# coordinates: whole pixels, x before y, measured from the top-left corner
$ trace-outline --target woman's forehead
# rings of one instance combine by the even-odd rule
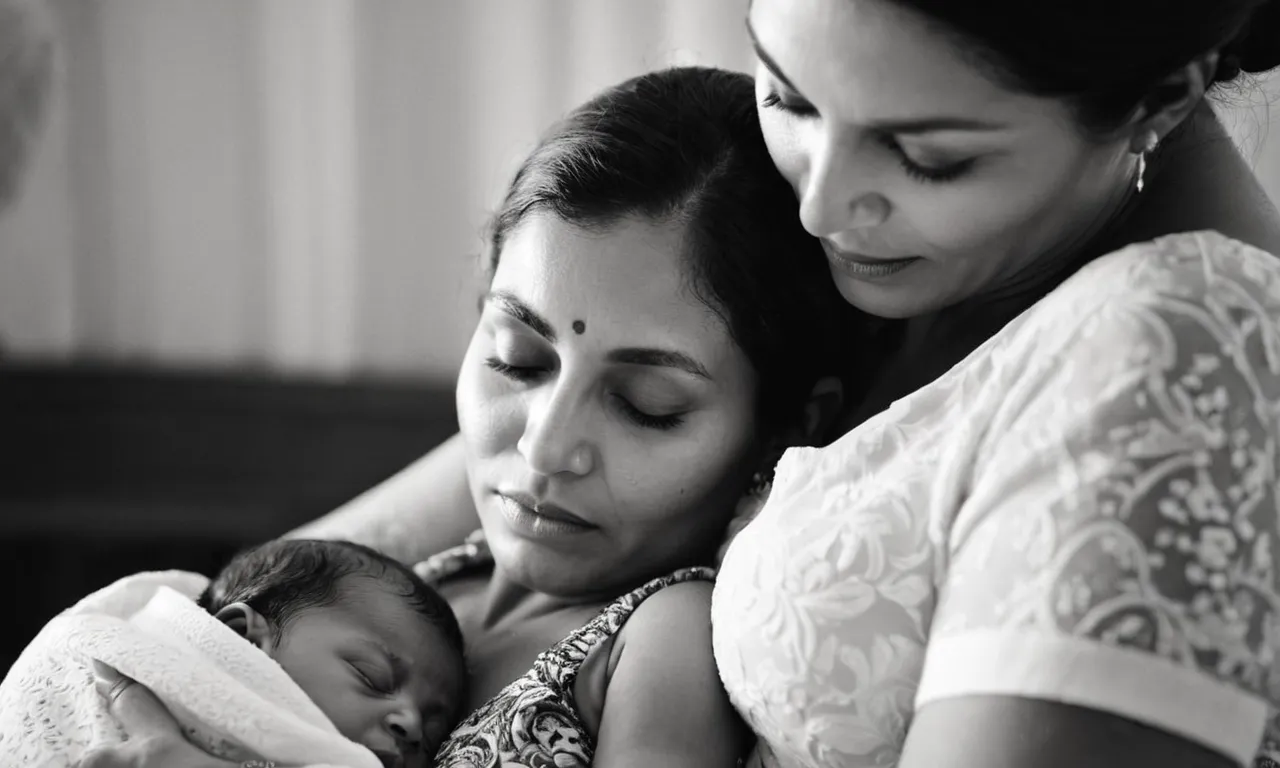
[[[868,122],[981,115],[1012,107],[1024,97],[991,80],[976,51],[965,50],[958,39],[911,11],[884,0],[754,0],[748,23],[760,60],[776,75],[780,74],[805,97],[848,118]]]
[[[506,241],[491,284],[491,292],[514,296],[543,318],[557,338],[581,335],[588,338],[603,335],[615,346],[640,346],[645,337],[675,337],[693,344],[705,339],[710,347],[724,343],[729,334],[720,318],[691,289],[683,231],[679,224],[627,218],[606,227],[583,228],[549,214],[536,214],[525,220]],[[578,323],[585,329],[584,335],[573,332]]]

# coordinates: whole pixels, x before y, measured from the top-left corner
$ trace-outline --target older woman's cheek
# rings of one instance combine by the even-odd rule
[[[767,148],[777,170],[788,181],[798,198],[803,185],[808,162],[802,136],[790,125],[785,117],[761,107],[761,125]]]

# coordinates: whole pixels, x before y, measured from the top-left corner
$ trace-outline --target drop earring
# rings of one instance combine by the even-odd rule
[[[1139,153],[1136,186],[1136,190],[1139,194],[1145,189],[1145,178],[1147,166],[1147,155],[1155,151],[1159,143],[1159,138],[1153,129],[1146,133],[1143,138],[1143,143]]]
[[[772,484],[773,476],[772,470],[762,471],[755,472],[751,479],[748,491],[751,496],[762,497],[767,496]]]

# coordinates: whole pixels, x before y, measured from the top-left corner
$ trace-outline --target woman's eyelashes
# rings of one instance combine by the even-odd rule
[[[938,165],[923,164],[911,158],[898,141],[890,134],[880,133],[877,138],[880,144],[894,155],[904,172],[912,179],[924,183],[941,183],[954,180],[964,175],[974,164],[974,158]],[[811,118],[819,116],[817,109],[804,100],[791,97],[785,97],[776,91],[769,91],[761,101],[761,107],[780,110],[799,118]]]
[[[485,365],[494,371],[507,378],[520,382],[530,381],[545,373],[545,369],[537,366],[517,365],[506,362],[495,356],[485,359]]]
[[[640,427],[662,431],[668,431],[678,427],[684,422],[684,414],[676,413],[658,415],[648,413],[639,409],[624,397],[620,395],[615,395],[620,410],[633,422]]]
[[[784,99],[782,95],[776,91],[769,91],[761,101],[761,105],[766,108],[777,109],[801,117],[810,117],[817,116],[817,110],[810,104],[802,100],[791,98]]]
[[[912,159],[899,142],[890,135],[882,134],[879,137],[881,143],[895,155],[904,171],[910,176],[918,181],[929,183],[940,183],[954,180],[965,174],[975,162],[972,158],[944,164],[934,165],[922,164]]]
[[[668,431],[679,427],[684,421],[684,413],[652,413],[637,406],[627,396],[613,391],[609,397],[610,403],[628,420],[639,427],[660,431]],[[502,376],[517,383],[526,384],[536,383],[538,379],[551,371],[551,366],[532,364],[517,364],[505,361],[496,355],[485,359],[485,366]]]

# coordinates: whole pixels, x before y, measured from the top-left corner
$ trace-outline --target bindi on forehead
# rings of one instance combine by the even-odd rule
[[[580,335],[584,334],[586,329],[586,325],[584,321],[579,319],[573,321],[572,326],[573,329],[576,334]]]

